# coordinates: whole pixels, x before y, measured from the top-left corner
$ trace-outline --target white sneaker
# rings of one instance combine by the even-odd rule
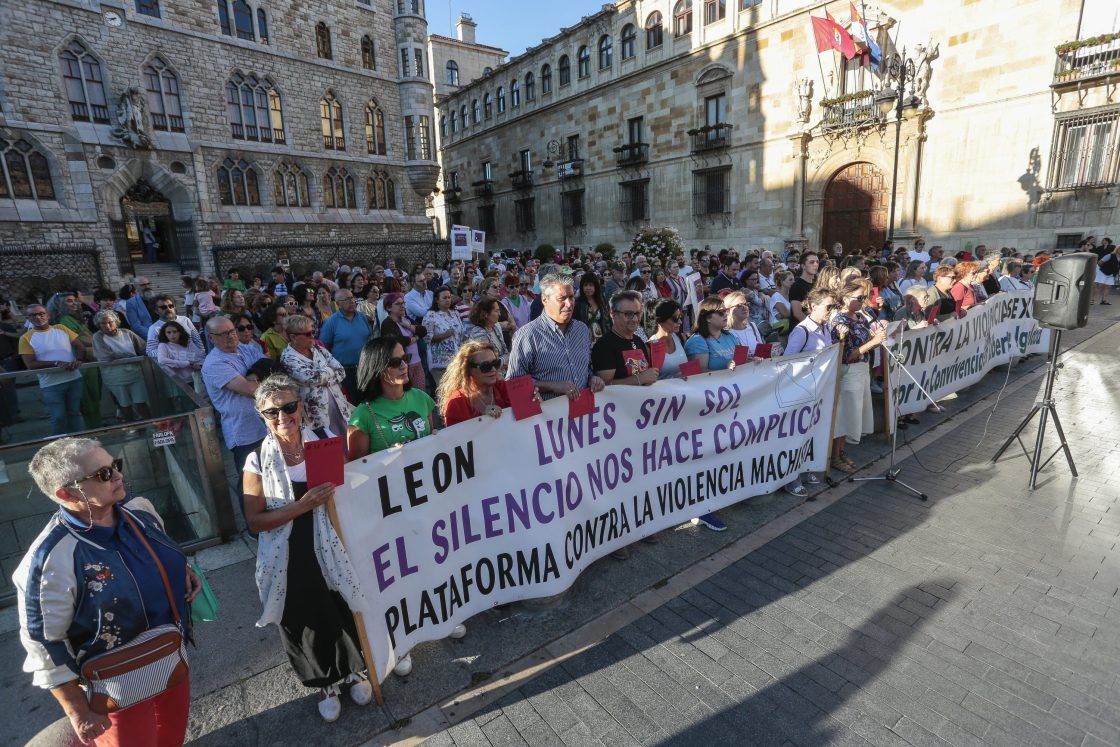
[[[373,694],[373,688],[371,683],[365,673],[356,673],[347,678],[352,683],[349,692],[351,700],[358,706],[364,706],[370,704]]]
[[[339,717],[341,712],[341,703],[339,697],[339,689],[337,684],[321,689],[320,699],[318,703],[318,709],[321,716],[328,723],[336,721]]]
[[[461,639],[466,636],[467,630],[465,624],[458,624],[448,636],[452,639]]]
[[[393,671],[397,676],[406,676],[410,674],[413,667],[410,655],[407,655],[399,660]]]

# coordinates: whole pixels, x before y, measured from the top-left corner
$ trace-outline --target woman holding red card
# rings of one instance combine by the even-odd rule
[[[500,358],[494,345],[490,341],[470,340],[462,345],[451,360],[437,390],[437,401],[445,422],[449,426],[484,415],[497,419],[510,404],[505,381],[500,379]]]
[[[348,684],[351,699],[358,705],[368,705],[373,695],[352,610],[364,606],[363,596],[344,546],[332,525],[324,505],[335,495],[333,483],[308,486],[304,444],[333,435],[327,429],[313,430],[302,425],[304,414],[298,381],[279,373],[260,382],[253,399],[269,431],[259,450],[248,457],[243,474],[245,516],[250,530],[258,533],[256,579],[264,610],[256,626],[277,625],[293,670],[306,687],[320,689],[318,709],[324,721],[333,722],[340,716],[340,689]]]

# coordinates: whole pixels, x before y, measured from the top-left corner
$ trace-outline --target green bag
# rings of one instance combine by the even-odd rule
[[[191,619],[193,624],[198,624],[202,622],[212,622],[217,620],[219,605],[218,601],[202,570],[196,562],[192,560],[191,567],[201,580],[201,589],[191,606]]]

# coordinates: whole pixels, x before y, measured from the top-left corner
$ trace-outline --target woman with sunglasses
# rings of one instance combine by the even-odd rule
[[[870,321],[875,315],[864,308],[872,287],[869,280],[853,280],[844,285],[838,294],[842,300],[840,312],[832,320],[832,341],[841,343],[843,348],[840,393],[837,402],[833,448],[833,465],[846,472],[856,472],[857,466],[844,451],[845,443],[858,444],[863,435],[873,432],[874,428],[870,370],[870,354],[886,340],[885,325],[873,332]]]
[[[510,405],[505,383],[501,378],[501,362],[498,352],[490,341],[470,340],[461,346],[449,364],[437,390],[437,400],[446,425],[451,426],[461,422],[486,415],[495,418],[501,417],[502,410]]]
[[[285,328],[289,344],[281,355],[280,362],[284,369],[300,386],[300,396],[305,404],[305,414],[308,426],[314,429],[328,428],[335,433],[345,433],[348,420],[353,410],[341,388],[346,373],[342,364],[323,346],[315,344],[314,323],[309,317],[294,314],[286,319]]]
[[[305,687],[319,689],[318,711],[325,721],[333,722],[341,715],[340,689],[348,684],[351,699],[358,705],[368,705],[373,695],[352,610],[364,607],[363,595],[344,547],[331,522],[325,506],[335,493],[332,482],[308,485],[304,444],[334,435],[327,429],[314,430],[305,426],[299,383],[287,376],[275,373],[260,383],[254,396],[256,408],[269,430],[259,449],[248,456],[243,473],[244,511],[250,531],[258,533],[256,578],[263,609],[256,626],[278,625],[285,652],[294,671]]]
[[[685,348],[688,360],[696,360],[700,363],[701,371],[714,371],[734,368],[734,350],[739,341],[732,333],[726,330],[728,315],[724,305],[724,300],[718,296],[707,296],[699,306],[696,332],[686,341]]]
[[[509,351],[500,327],[500,318],[502,307],[498,300],[488,297],[483,297],[476,302],[472,308],[469,320],[471,325],[467,332],[468,339],[487,342],[494,348],[498,355],[501,366],[500,373],[504,376],[509,356]]]
[[[380,333],[381,337],[394,337],[403,343],[408,362],[408,371],[411,384],[421,389],[426,387],[426,377],[419,353],[418,339],[426,333],[425,327],[410,320],[406,313],[406,303],[401,293],[388,293],[384,298],[384,306],[388,317],[381,323]]]
[[[127,500],[120,466],[98,441],[82,438],[61,438],[42,447],[31,460],[28,470],[40,490],[59,505],[13,574],[21,612],[21,641],[27,654],[23,669],[32,673],[32,684],[49,690],[65,712],[79,741],[99,744],[146,745],[183,744],[187,724],[190,696],[189,678],[155,696],[108,715],[93,712],[76,672],[92,657],[127,644],[152,628],[181,621],[183,638],[189,637],[190,606],[202,584],[190,568],[184,553],[165,532],[162,520],[149,500],[137,496]],[[160,573],[160,565],[166,575],[170,596]]]
[[[247,312],[231,317],[240,344],[245,345],[255,345],[259,347],[264,355],[267,356],[269,352],[267,345],[255,336],[256,327],[251,316]]]
[[[664,339],[666,346],[666,357],[660,369],[659,379],[676,378],[680,376],[680,365],[688,360],[685,350],[685,337],[682,331],[684,323],[684,312],[680,303],[672,299],[663,299],[656,304],[653,314],[657,327],[655,334],[649,339],[650,343]]]

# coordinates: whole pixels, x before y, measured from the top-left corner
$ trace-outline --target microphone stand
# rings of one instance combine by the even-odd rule
[[[898,479],[902,470],[901,466],[895,466],[897,444],[898,426],[897,422],[892,423],[888,421],[888,427],[892,428],[890,459],[887,471],[882,476],[854,477],[849,477],[848,482],[881,481],[896,484],[922,501],[928,501],[927,494]],[[942,409],[907,368],[898,354],[884,344],[879,349],[883,350],[890,359],[914,384],[917,388],[931,403],[939,413]],[[900,347],[908,323],[904,321],[902,326],[899,330],[898,343]],[[889,377],[890,371],[890,362],[886,367],[888,374],[888,394],[893,402],[893,389],[890,385]]]

